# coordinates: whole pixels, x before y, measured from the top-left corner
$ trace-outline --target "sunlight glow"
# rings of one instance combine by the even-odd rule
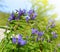
[[[56,20],[60,20],[60,0],[49,0],[49,3],[54,5],[55,6],[54,13],[55,11],[58,15],[58,19],[57,17]]]

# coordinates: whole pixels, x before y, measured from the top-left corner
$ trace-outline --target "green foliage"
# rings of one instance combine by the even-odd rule
[[[8,22],[8,27],[6,29],[5,34],[5,38],[3,39],[2,40],[0,44],[0,52],[52,52],[56,51],[59,52],[60,51],[60,47],[56,45],[58,45],[59,42],[60,44],[59,40],[60,40],[59,36],[60,37],[59,34],[60,34],[59,30],[60,26],[59,27],[60,23],[59,25],[55,20],[56,15],[57,16],[56,14],[49,14],[48,16],[47,12],[53,8],[51,4],[51,6],[49,5],[47,0],[33,0],[32,5],[32,7],[35,11],[36,8],[37,16],[35,20],[29,20],[28,24],[25,19],[25,16],[21,16],[21,19],[19,20],[6,21]],[[17,43],[15,44],[12,43],[12,40],[13,36],[17,36],[18,34],[22,34],[22,38],[25,40],[27,40],[27,44],[23,46],[18,45]],[[43,31],[44,33],[44,35],[38,38],[40,38],[40,40],[36,41],[36,40],[38,36],[37,34],[32,34],[32,29],[31,31],[32,28],[37,29],[39,30],[37,31]],[[55,37],[54,39],[53,36],[51,33],[51,32],[55,32],[58,36],[57,38]],[[51,25],[55,24],[54,23],[56,24],[52,27]],[[6,31],[10,30],[9,31],[9,32]],[[3,28],[5,28],[4,26]]]

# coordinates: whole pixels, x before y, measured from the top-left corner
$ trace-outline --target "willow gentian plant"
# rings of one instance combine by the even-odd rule
[[[6,31],[5,32],[5,36],[2,40],[0,46],[0,52],[55,52],[53,51],[57,50],[55,45],[57,45],[53,42],[57,39],[58,35],[57,34],[54,30],[51,30],[56,26],[54,20],[51,21],[50,19],[45,27],[42,26],[45,26],[41,24],[43,29],[44,28],[46,29],[42,30],[39,25],[39,23],[41,23],[40,21],[37,26],[37,24],[35,24],[39,21],[36,20],[38,15],[38,13],[37,13],[32,9],[28,11],[27,12],[24,8],[23,10],[19,9],[21,10],[16,10],[16,14],[15,12],[12,12],[9,18],[8,18]],[[40,20],[39,18],[38,20]],[[8,31],[9,29],[9,33]]]

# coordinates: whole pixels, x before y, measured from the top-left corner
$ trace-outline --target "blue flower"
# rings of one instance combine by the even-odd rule
[[[8,21],[11,21],[12,19],[13,18],[8,18]]]
[[[12,13],[8,19],[8,21],[15,20],[15,16],[13,12]]]
[[[26,13],[26,10],[24,8],[23,10],[23,14],[25,17]]]
[[[26,14],[26,10],[25,9],[21,10],[21,8],[18,12],[18,17],[19,17]]]
[[[18,39],[22,39],[22,35],[19,34],[18,37]]]
[[[53,38],[57,38],[58,35],[53,35]]]
[[[12,11],[11,17],[14,17],[15,16],[13,12]]]
[[[16,38],[14,36],[12,39],[13,44],[14,43],[16,43]]]
[[[34,10],[29,10],[28,15],[28,17],[29,15],[31,19],[34,20],[36,18],[37,14]]]
[[[33,12],[34,14],[34,10],[29,10],[28,14],[30,17]]]
[[[23,40],[21,35],[18,35],[18,44],[22,46],[26,44],[26,40]]]
[[[18,13],[19,18],[23,13],[24,12],[20,9]]]
[[[54,31],[50,33],[53,35],[53,38],[57,38],[58,34],[57,36],[56,32],[55,33]]]
[[[33,28],[32,29],[32,34],[37,34],[38,30]]]
[[[22,36],[20,35],[18,35],[18,42],[19,44],[22,39]]]
[[[54,25],[56,25],[54,20],[52,19],[51,18],[48,22],[48,26],[52,28],[56,26]]]
[[[17,44],[22,46],[26,44],[26,40],[23,40],[21,35],[19,33],[17,38],[17,35],[15,39],[15,37],[12,38],[12,42],[14,43],[18,43]]]
[[[52,31],[54,32],[51,32],[52,35],[56,35],[56,32]]]
[[[44,33],[45,32],[38,32],[38,36],[42,36]]]
[[[20,43],[21,47],[22,46],[26,44],[26,40],[21,40]]]
[[[37,14],[38,13],[34,13],[34,15],[32,17],[33,20],[36,18]]]
[[[28,22],[30,18],[29,16],[26,16],[26,22]]]

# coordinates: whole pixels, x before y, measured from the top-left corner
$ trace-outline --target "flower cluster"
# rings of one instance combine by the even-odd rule
[[[42,38],[40,38],[44,35],[44,31],[39,31],[36,29],[32,28],[32,37],[34,33],[35,34],[37,35],[37,40],[36,38],[37,41],[42,40],[44,39]]]
[[[18,10],[20,11],[16,10],[17,12],[17,17],[12,11],[12,13],[8,19],[8,21],[14,20],[18,20],[21,19],[21,16],[26,16],[26,23],[27,21],[28,23],[29,19],[34,20],[36,18],[37,14],[34,10],[29,10],[28,13],[25,9],[21,10],[22,9]]]
[[[52,31],[54,32],[51,32],[51,33],[53,37],[53,38],[57,38],[58,34],[57,36],[56,32]]]
[[[28,15],[33,21],[36,17],[37,15],[37,14],[34,10],[29,10]]]
[[[56,26],[54,25],[56,25],[54,20],[52,19],[51,18],[48,22],[48,27],[52,28]]]
[[[39,32],[37,29],[32,28],[32,34],[38,34],[38,36],[41,36],[45,33],[42,31]]]
[[[12,37],[12,42],[13,44],[17,44],[17,45],[23,46],[27,44],[28,47],[31,45],[33,45],[29,43],[39,43],[40,46],[40,42],[42,46],[43,44],[45,45],[44,43],[51,43],[53,41],[53,38],[55,39],[55,38],[57,38],[57,35],[55,31],[51,30],[51,28],[55,27],[55,21],[54,20],[49,20],[47,27],[48,27],[47,30],[46,29],[42,30],[34,27],[34,25],[31,25],[31,23],[28,23],[29,22],[36,19],[37,16],[37,13],[34,10],[30,10],[28,12],[24,9],[23,10],[20,9],[20,10],[16,10],[17,11],[16,14],[12,13],[8,20],[9,20],[9,23],[11,21],[13,22],[12,25],[13,27],[12,27],[14,30],[13,31],[16,32],[16,30],[19,30],[20,33],[20,30],[21,30],[21,32],[23,32],[24,31],[25,34],[23,35],[23,36],[19,34],[18,37],[14,36]],[[28,27],[32,27],[30,28],[31,32],[29,32],[29,30],[26,31],[24,31],[26,27],[26,26],[28,26]],[[28,31],[30,34],[27,35]],[[23,39],[23,36],[24,36],[25,40]],[[16,21],[12,21],[12,20],[16,20]],[[17,20],[21,20],[21,21],[17,21]],[[20,23],[22,21],[21,26]],[[31,26],[28,26],[28,25],[31,25]],[[38,25],[35,26],[38,27]],[[21,30],[23,28],[24,30]],[[35,21],[33,23],[35,23]],[[16,24],[14,22],[16,22]],[[26,25],[26,24],[28,24],[28,25]],[[15,27],[14,29],[13,27]],[[18,27],[17,29],[16,27]],[[25,22],[25,21],[27,21]],[[22,24],[22,23],[24,23]],[[16,15],[17,14],[17,15]],[[23,20],[24,20],[24,21]],[[37,21],[38,22],[38,21]],[[27,22],[27,23],[26,22]],[[26,24],[25,23],[26,23]],[[18,25],[19,24],[19,25]],[[14,26],[15,25],[15,26]],[[25,26],[26,25],[26,26]],[[15,27],[16,26],[16,27]],[[16,29],[15,28],[16,28]],[[32,28],[32,29],[31,29]],[[17,31],[18,32],[18,31]],[[23,33],[22,33],[23,34]],[[47,34],[48,33],[48,34]],[[25,35],[25,36],[24,35]],[[27,37],[26,37],[27,36]],[[39,48],[40,49],[40,48]],[[44,49],[44,48],[43,49]]]
[[[37,34],[38,32],[38,30],[33,28],[32,29],[32,34]]]
[[[12,42],[15,43],[16,43],[22,46],[26,44],[26,40],[23,40],[21,35],[18,35],[17,39],[16,37],[14,37],[12,38]]]
[[[48,22],[48,28],[51,27],[49,28],[54,28],[56,26],[55,21],[56,20],[50,19]],[[57,35],[55,31],[52,31],[51,33],[53,38],[57,38],[58,35]]]

